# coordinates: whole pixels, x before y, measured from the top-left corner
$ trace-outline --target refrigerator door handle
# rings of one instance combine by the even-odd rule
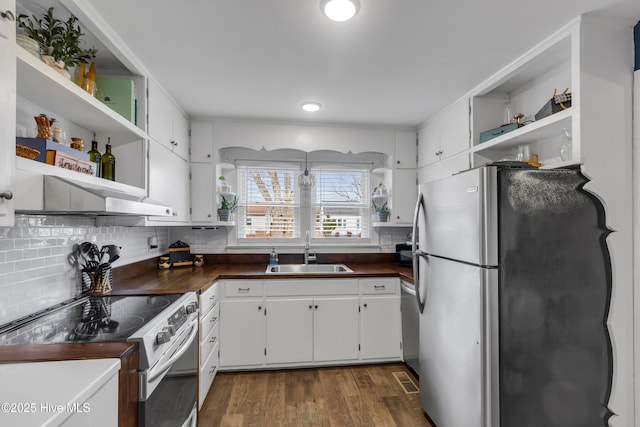
[[[422,313],[424,309],[424,304],[421,298],[420,293],[419,257],[426,257],[427,255],[423,251],[418,249],[417,245],[418,233],[418,226],[420,211],[425,212],[424,199],[422,192],[419,192],[414,212],[414,218],[412,230],[412,265],[415,288],[415,293],[420,313]]]

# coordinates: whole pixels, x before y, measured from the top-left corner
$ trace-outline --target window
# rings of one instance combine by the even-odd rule
[[[297,166],[284,167],[280,166],[239,166],[237,170],[238,174],[238,223],[238,238],[295,239],[300,238],[300,203],[299,190],[297,186],[297,178],[301,169]]]
[[[237,234],[238,242],[260,239],[300,243],[308,230],[313,239],[323,239],[337,243],[360,242],[370,239],[371,203],[370,170],[359,165],[345,164],[338,166],[332,162],[330,166],[309,165],[310,172],[315,178],[315,185],[309,190],[301,190],[298,185],[298,177],[304,168],[304,162],[294,162],[246,160],[236,164],[237,170],[238,203],[237,214]]]
[[[366,169],[315,168],[310,172],[315,175],[316,185],[311,189],[312,195],[312,216],[313,238],[369,238],[370,202],[370,171]]]

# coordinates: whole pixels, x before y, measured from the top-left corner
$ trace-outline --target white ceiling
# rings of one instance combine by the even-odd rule
[[[192,117],[218,117],[303,122],[404,126],[414,127],[468,91],[551,33],[581,13],[594,11],[622,18],[630,29],[640,18],[640,0],[361,0],[361,10],[354,20],[341,23],[330,21],[321,14],[318,0],[136,0],[90,1],[159,82]],[[304,100],[316,100],[324,106],[318,114],[303,113],[298,106]]]

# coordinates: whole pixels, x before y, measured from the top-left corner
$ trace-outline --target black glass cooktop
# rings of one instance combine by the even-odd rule
[[[163,295],[161,296],[93,296],[67,304],[61,308],[16,326],[0,335],[0,345],[33,344],[45,344],[79,342],[93,342],[124,341],[135,332],[161,312],[182,295]]]

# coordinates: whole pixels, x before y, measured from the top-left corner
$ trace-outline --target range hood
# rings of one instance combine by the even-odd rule
[[[43,213],[62,214],[105,215],[154,216],[172,216],[172,208],[161,204],[146,197],[94,184],[51,175],[43,175]]]

